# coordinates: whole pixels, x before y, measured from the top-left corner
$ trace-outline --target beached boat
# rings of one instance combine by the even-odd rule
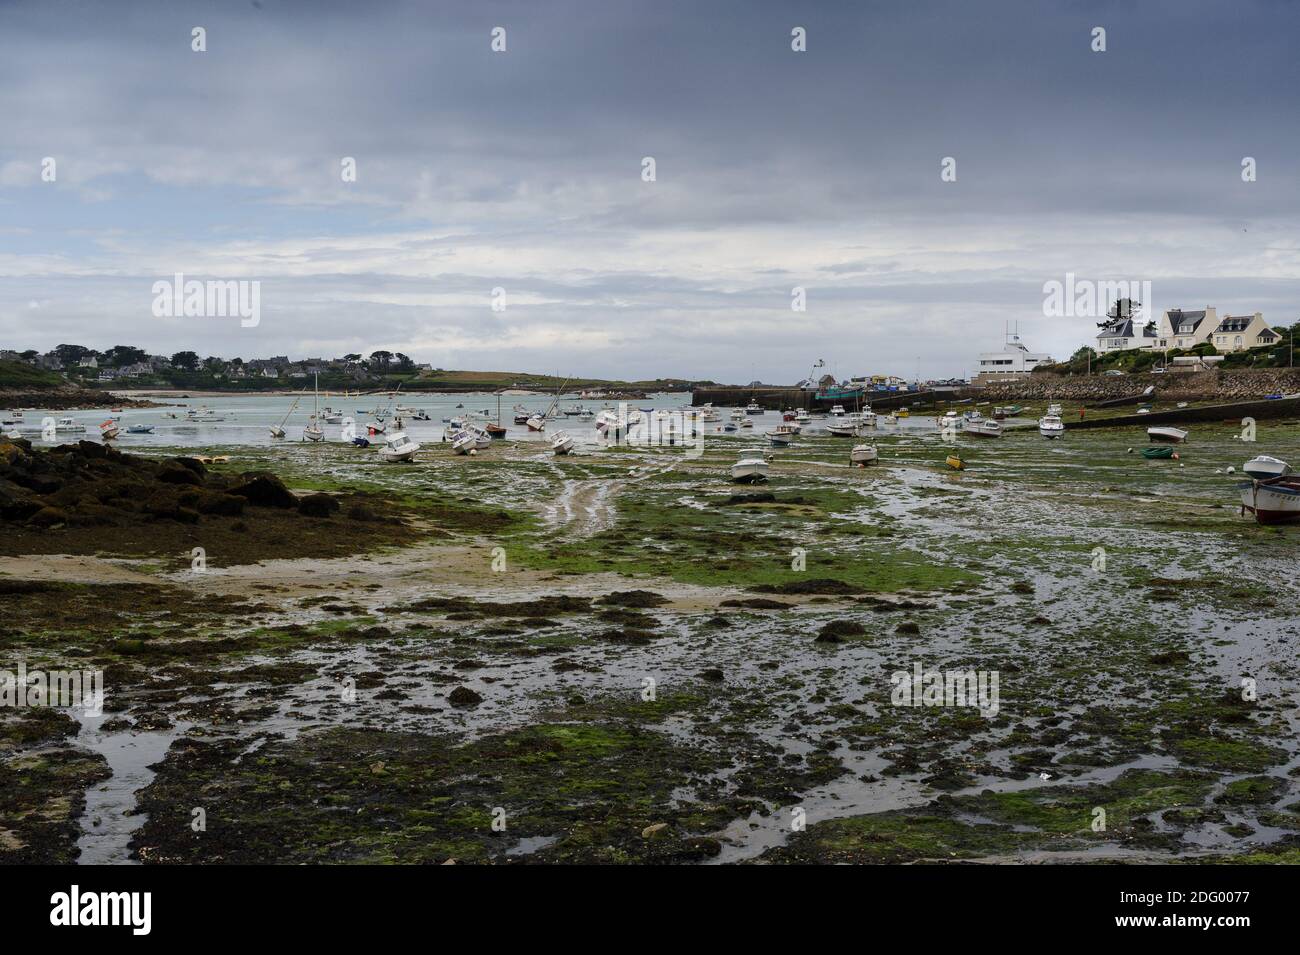
[[[1186,441],[1189,433],[1188,431],[1169,426],[1154,426],[1147,429],[1148,439],[1155,441],[1165,441],[1177,443]]]
[[[1268,455],[1260,455],[1246,462],[1243,466],[1242,471],[1253,479],[1263,481],[1292,474],[1291,468],[1285,461]]]
[[[120,429],[116,421],[110,419],[100,424],[101,439],[106,440],[110,440],[117,437]]]
[[[1046,438],[1053,439],[1063,436],[1065,432],[1065,427],[1059,415],[1053,414],[1047,414],[1039,419],[1038,426],[1041,435]]]
[[[830,417],[841,417],[845,415],[845,410],[842,405],[837,404],[832,406],[829,413]]]
[[[968,424],[964,430],[965,434],[973,436],[993,438],[1001,437],[1003,432],[1002,425],[997,420],[982,418]]]
[[[322,442],[324,438],[323,430],[320,426],[320,416],[318,404],[318,374],[314,379],[313,412],[303,432],[303,439],[312,442]]]
[[[791,426],[781,425],[765,433],[773,447],[786,447],[793,443],[796,433]]]
[[[855,446],[851,449],[850,456],[850,460],[852,465],[861,467],[876,463],[879,457],[878,451],[874,446],[865,444]]]
[[[299,402],[299,398],[295,398],[289,409],[281,420],[278,425],[270,427],[269,431],[272,438],[284,438],[286,433],[284,427],[286,421],[296,408]]]
[[[946,465],[955,470],[963,470],[966,466],[964,461],[958,456],[954,454],[952,455],[948,455],[945,461]]]
[[[796,411],[795,416],[795,420],[797,423],[804,424],[811,421],[811,416],[806,409],[801,408]]]
[[[566,455],[573,449],[574,443],[574,439],[565,431],[562,430],[555,433],[551,440],[552,451],[557,455]]]
[[[386,463],[394,463],[410,461],[422,446],[414,441],[405,433],[398,431],[386,436],[384,444],[378,451],[379,459]]]
[[[604,409],[596,417],[595,426],[598,434],[608,440],[615,441],[619,440],[627,435],[630,425],[628,421],[620,417],[619,413],[612,409]]]
[[[1141,450],[1141,455],[1147,460],[1178,458],[1172,447],[1164,446],[1166,447],[1149,447]]]
[[[129,425],[126,432],[129,434],[150,434],[154,432],[154,426],[141,424]]]
[[[1241,495],[1242,513],[1251,512],[1260,524],[1278,524],[1300,520],[1300,477],[1293,475],[1284,475],[1278,477],[1241,483],[1237,485]]]
[[[731,481],[738,483],[766,483],[768,471],[768,462],[762,450],[752,449],[743,451],[739,459],[730,469]]]

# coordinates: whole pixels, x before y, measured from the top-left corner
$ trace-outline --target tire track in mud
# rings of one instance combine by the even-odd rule
[[[635,483],[650,477],[666,473],[676,467],[674,462],[658,466],[634,468],[634,475],[624,479],[600,478],[580,479],[564,477],[564,472],[552,462],[551,467],[562,480],[562,489],[556,499],[541,506],[543,518],[550,528],[564,532],[570,539],[584,539],[613,527],[617,514],[613,499],[623,485]]]

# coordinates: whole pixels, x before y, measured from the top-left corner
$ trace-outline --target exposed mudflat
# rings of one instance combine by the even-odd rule
[[[257,546],[242,546],[231,517],[202,513],[179,529],[111,524],[46,529],[37,548],[8,547],[0,561],[0,668],[102,669],[107,697],[102,716],[0,708],[0,760],[11,785],[0,796],[0,860],[113,862],[897,862],[1298,861],[1300,765],[1296,742],[1299,528],[1264,528],[1239,515],[1231,467],[1260,452],[1300,462],[1300,435],[1262,422],[1252,446],[1227,426],[1198,426],[1176,462],[1141,459],[1142,433],[1077,433],[1050,443],[1028,429],[988,443],[957,439],[969,469],[955,474],[942,464],[951,447],[913,421],[906,430],[879,429],[880,466],[848,468],[849,441],[811,435],[775,454],[767,487],[732,486],[725,469],[754,438],[708,437],[702,458],[675,449],[586,451],[563,459],[506,442],[470,459],[439,448],[418,465],[386,468],[345,448],[209,449],[231,457],[208,478],[226,488],[250,472],[271,471],[300,498],[317,492],[364,506],[383,521],[350,518],[346,507],[316,516],[249,503],[238,517]],[[893,675],[921,669],[996,678],[996,697],[900,706]]]

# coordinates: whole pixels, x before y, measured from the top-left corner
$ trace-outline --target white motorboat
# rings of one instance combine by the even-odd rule
[[[745,412],[741,409],[735,409],[729,414],[732,421],[741,421],[745,416]]]
[[[1060,417],[1063,413],[1062,406],[1058,403],[1053,403],[1048,406],[1046,413],[1047,416],[1055,416]]]
[[[1283,475],[1274,478],[1244,482],[1237,485],[1241,495],[1242,511],[1252,513],[1260,524],[1279,524],[1300,520],[1300,478],[1293,475]]]
[[[962,427],[964,419],[955,411],[949,409],[938,421],[938,425],[940,429],[946,431],[958,429]]]
[[[791,427],[781,425],[765,433],[771,444],[776,447],[784,447],[789,446],[793,443],[796,433]]]
[[[529,431],[536,432],[544,432],[546,423],[546,419],[544,415],[540,413],[535,413],[526,420],[526,425]]]
[[[571,451],[574,445],[574,439],[565,431],[559,431],[554,434],[551,440],[552,449],[556,455],[566,455]]]
[[[732,481],[738,483],[766,483],[768,470],[768,462],[762,450],[752,449],[741,452],[740,459],[729,469]]]
[[[845,410],[842,405],[837,404],[832,406],[829,413],[830,417],[841,417],[845,415]]]
[[[977,420],[971,421],[964,430],[964,433],[972,436],[997,438],[1002,436],[1003,430],[1001,423],[993,419],[981,418]]]
[[[492,440],[490,435],[483,429],[467,423],[464,428],[455,435],[452,440],[453,451],[458,454],[465,454],[485,449],[491,446]]]
[[[69,416],[58,419],[54,429],[56,433],[84,433],[86,430],[85,426],[77,423]]]
[[[1169,426],[1154,426],[1147,429],[1148,439],[1155,441],[1162,441],[1178,443],[1186,441],[1189,433],[1188,431]]]
[[[863,444],[852,447],[850,454],[850,460],[852,465],[862,467],[872,464],[877,463],[879,457],[878,450],[872,445]]]
[[[620,417],[618,412],[612,409],[604,409],[596,416],[595,425],[598,434],[610,441],[616,441],[626,436],[629,428],[628,420]]]
[[[801,408],[796,411],[795,420],[797,423],[804,424],[811,421],[811,416],[806,409]]]
[[[152,434],[155,429],[153,425],[136,424],[128,426],[127,431],[128,434]]]
[[[420,445],[403,432],[399,431],[386,435],[385,442],[378,452],[379,460],[390,463],[410,461],[420,449]]]
[[[745,408],[745,413],[748,415],[761,415],[765,413],[765,409],[760,406],[752,399]]]
[[[1040,434],[1044,437],[1050,439],[1058,438],[1064,435],[1065,431],[1065,427],[1059,415],[1049,413],[1040,418],[1038,424]]]
[[[1260,455],[1246,462],[1241,470],[1255,480],[1263,481],[1279,477],[1290,475],[1293,471],[1286,462],[1274,457],[1266,455]]]

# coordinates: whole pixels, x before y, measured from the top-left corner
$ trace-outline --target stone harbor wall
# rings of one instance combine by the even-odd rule
[[[987,386],[982,392],[982,398],[997,401],[1024,399],[1051,399],[1092,402],[1138,395],[1149,386],[1154,385],[1156,400],[1244,400],[1264,398],[1273,394],[1292,394],[1300,392],[1300,369],[1282,369],[1213,370],[1200,372],[1167,372],[1162,374],[1069,376],[1037,374],[1026,380]]]

